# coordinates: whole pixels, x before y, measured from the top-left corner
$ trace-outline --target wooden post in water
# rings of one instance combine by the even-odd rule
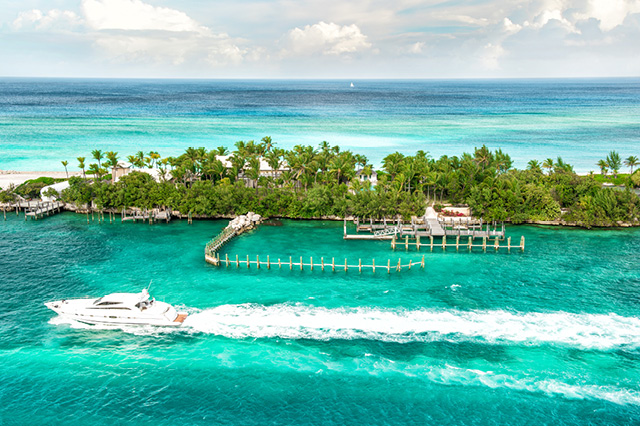
[[[397,271],[401,271],[401,258],[399,258],[398,263],[396,269]]]
[[[344,219],[344,223],[343,227],[344,231],[344,236],[346,239],[347,233],[346,220],[346,216]]]
[[[410,259],[408,269],[411,270],[412,262]]]
[[[372,268],[374,274],[375,272],[375,258],[373,258],[372,261]]]
[[[310,257],[310,270],[313,271],[313,257]]]
[[[425,257],[423,254],[421,262],[421,269],[424,269],[425,267]]]
[[[416,245],[417,251],[420,251],[420,237],[421,236],[417,235],[417,230],[416,232]]]
[[[250,267],[250,262],[249,255],[247,255],[246,258],[246,265],[249,270]]]
[[[433,249],[434,239],[432,235],[429,236],[430,240],[430,251],[433,252]]]
[[[392,248],[394,251],[396,247],[396,234],[394,234],[392,238],[392,244],[391,242]]]
[[[267,255],[267,268],[270,269],[270,257],[271,256]]]
[[[508,251],[510,254],[511,246],[511,237],[508,237],[507,241],[507,245]]]
[[[487,238],[488,237],[484,236],[482,238],[482,246],[483,252],[486,252],[486,248]]]
[[[300,269],[302,272],[303,268],[303,260],[301,255],[300,260]]]
[[[497,252],[499,248],[499,238],[496,236],[494,244],[495,250]]]
[[[335,271],[335,258],[332,258],[332,271]]]
[[[525,246],[525,237],[523,236],[521,236],[520,247],[521,247],[521,251],[524,252]]]
[[[324,271],[324,259],[325,258],[321,257],[321,270]]]
[[[346,257],[345,260],[345,264],[344,268],[345,272],[348,271],[348,265]]]
[[[259,255],[256,255],[256,259],[257,269],[260,269]]]
[[[292,264],[293,266],[292,262],[292,258],[290,255],[290,260],[289,264],[290,266],[290,270],[292,270]]]
[[[281,268],[281,260],[282,259],[278,258],[278,266],[280,270]]]
[[[229,264],[229,261],[228,254],[225,254],[226,267],[228,268]]]
[[[446,249],[446,235],[447,234],[443,235],[442,240],[442,248],[444,252]]]
[[[456,252],[460,251],[459,250],[459,244],[460,236],[458,236],[460,235],[456,236]]]
[[[390,275],[390,259],[388,260],[387,269],[387,270]]]
[[[469,236],[468,245],[468,249],[470,253],[472,250],[473,241],[473,237],[471,236]]]
[[[407,236],[405,236],[405,250],[408,251],[409,244],[408,241],[409,237]]]
[[[361,274],[362,270],[362,262],[360,258],[359,260],[359,271]]]
[[[236,255],[236,267],[239,268],[239,257],[240,256]]]

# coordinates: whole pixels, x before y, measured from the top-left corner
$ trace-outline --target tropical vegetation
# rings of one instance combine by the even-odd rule
[[[70,187],[61,194],[65,201],[81,205],[90,204],[99,209],[144,208],[165,207],[203,217],[221,217],[253,211],[264,216],[299,218],[356,216],[361,217],[386,217],[423,215],[427,204],[469,205],[475,215],[490,220],[502,220],[520,223],[531,221],[555,221],[572,222],[586,227],[612,225],[621,222],[639,224],[640,198],[631,188],[640,185],[640,172],[617,176],[622,164],[620,155],[612,150],[600,164],[601,175],[580,176],[561,158],[529,161],[525,170],[516,170],[509,155],[500,149],[493,151],[484,146],[458,156],[442,156],[436,160],[423,150],[409,156],[395,151],[382,159],[382,170],[377,171],[377,182],[372,183],[373,167],[365,156],[322,142],[319,146],[297,145],[289,150],[278,148],[269,136],[259,141],[238,141],[232,153],[225,147],[210,149],[189,147],[180,156],[163,158],[156,152],[138,152],[126,157],[133,171],[111,184],[108,170],[119,164],[120,158],[118,152],[94,150],[91,155],[97,162],[86,165],[86,156],[77,158],[83,177],[70,177]],[[623,178],[625,186],[621,188],[603,188],[599,181],[610,170],[614,179]],[[623,161],[631,169],[637,165],[637,157],[631,156]]]

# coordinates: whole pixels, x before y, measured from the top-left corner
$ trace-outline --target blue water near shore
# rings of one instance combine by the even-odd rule
[[[226,221],[175,221],[169,224],[87,223],[85,216],[66,213],[35,222],[10,214],[0,228],[0,424],[184,425],[262,425],[269,424],[324,425],[364,424],[381,425],[632,425],[640,423],[640,269],[640,230],[584,231],[525,226],[509,227],[510,236],[526,236],[526,252],[498,253],[392,251],[388,242],[342,241],[342,222],[284,221],[283,227],[263,227],[235,239],[224,248],[224,253],[288,260],[289,256],[323,257],[325,262],[375,258],[377,265],[425,257],[427,267],[398,272],[341,270],[215,268],[203,261],[203,245],[225,225]],[[98,296],[115,291],[138,291],[152,280],[153,295],[191,313],[181,330],[138,328],[119,330],[89,329],[62,323],[41,303],[62,298]]]
[[[435,157],[442,155],[459,155],[483,144],[493,149],[501,148],[511,155],[517,167],[525,167],[527,160],[561,156],[581,173],[597,169],[595,163],[613,149],[623,156],[638,155],[640,127],[640,79],[547,80],[356,81],[353,89],[347,81],[65,80],[39,79],[0,79],[0,169],[31,170],[63,170],[60,161],[69,160],[73,170],[78,156],[90,157],[91,149],[114,150],[125,156],[140,150],[157,150],[164,156],[180,154],[188,146],[213,148],[222,145],[232,148],[234,142],[271,136],[281,147],[290,148],[299,143],[317,146],[323,140],[364,153],[376,164],[384,155],[397,150],[410,155],[421,148]]]

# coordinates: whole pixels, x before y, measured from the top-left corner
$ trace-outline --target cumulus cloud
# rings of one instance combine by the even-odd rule
[[[47,4],[47,0],[31,0],[32,10],[19,11],[14,1],[9,24],[0,26],[0,32],[7,41],[0,72],[13,62],[6,52],[13,50],[14,57],[30,53],[20,46],[29,46],[47,54],[32,57],[54,57],[57,52],[63,64],[65,55],[85,67],[109,65],[127,75],[127,70],[162,70],[163,75],[180,76],[182,72],[196,70],[202,76],[210,76],[210,70],[228,70],[225,76],[276,77],[365,75],[369,77],[501,77],[505,76],[640,75],[640,0],[486,0],[470,1],[378,0],[323,0],[301,0],[247,1],[219,0],[219,7],[201,7],[198,2],[171,0],[77,0],[78,8],[73,10],[43,9],[39,4]],[[237,66],[257,60],[262,67]],[[88,56],[94,63],[87,65],[83,62]]]
[[[138,0],[82,0],[82,7],[83,13],[89,26],[96,30],[157,30],[177,32],[190,31],[200,31],[207,30],[183,12],[174,9],[153,6]]]
[[[51,32],[70,31],[76,33],[77,37],[89,40],[107,60],[123,62],[133,62],[180,65],[189,61],[215,67],[228,64],[239,64],[247,50],[238,47],[236,41],[224,33],[217,34],[179,10],[151,5],[139,0],[83,0],[81,6],[81,16],[71,11],[52,10],[45,12],[36,9],[20,13],[11,26],[16,30],[27,30]]]
[[[303,29],[295,28],[286,35],[287,47],[284,53],[298,55],[310,55],[320,53],[326,55],[338,55],[354,53],[369,49],[372,45],[367,40],[367,36],[363,34],[358,26],[354,24],[342,26],[334,23],[321,22],[311,25],[306,25]]]
[[[31,10],[19,13],[18,17],[13,21],[11,25],[14,30],[35,30],[40,31],[63,30],[69,30],[82,25],[82,20],[78,15],[71,11],[63,11],[55,9],[45,12],[38,9]]]

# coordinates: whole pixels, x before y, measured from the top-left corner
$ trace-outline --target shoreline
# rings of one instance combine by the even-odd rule
[[[69,172],[67,176],[67,172],[45,171],[26,171],[4,170],[0,170],[0,189],[4,190],[8,188],[12,185],[18,186],[29,180],[36,179],[41,177],[62,178],[77,176],[82,176],[82,172]]]
[[[528,220],[522,223],[514,224],[509,219],[503,222],[512,226],[547,226],[561,229],[564,228],[577,228],[585,230],[604,230],[608,229],[612,230],[619,229],[640,228],[640,222],[636,223],[632,223],[619,221],[615,224],[601,225],[586,227],[574,222],[570,222],[559,219],[547,221],[541,220]],[[309,221],[329,221],[338,222],[346,220],[350,222],[354,221],[357,217],[353,216],[340,217],[339,216],[329,216],[299,217],[273,216],[265,217],[264,220],[275,219],[280,220]],[[116,215],[121,215],[122,209],[107,208],[102,210],[97,209],[91,210],[80,208],[76,206],[65,203],[62,207],[63,212],[75,213],[81,215],[86,215],[97,212],[110,213]],[[230,220],[236,218],[240,214],[212,216],[192,214],[191,219],[202,220]],[[178,211],[171,211],[171,215],[178,220],[186,219],[188,215],[182,214]],[[0,207],[5,207],[1,203]],[[162,222],[162,219],[156,222]]]

